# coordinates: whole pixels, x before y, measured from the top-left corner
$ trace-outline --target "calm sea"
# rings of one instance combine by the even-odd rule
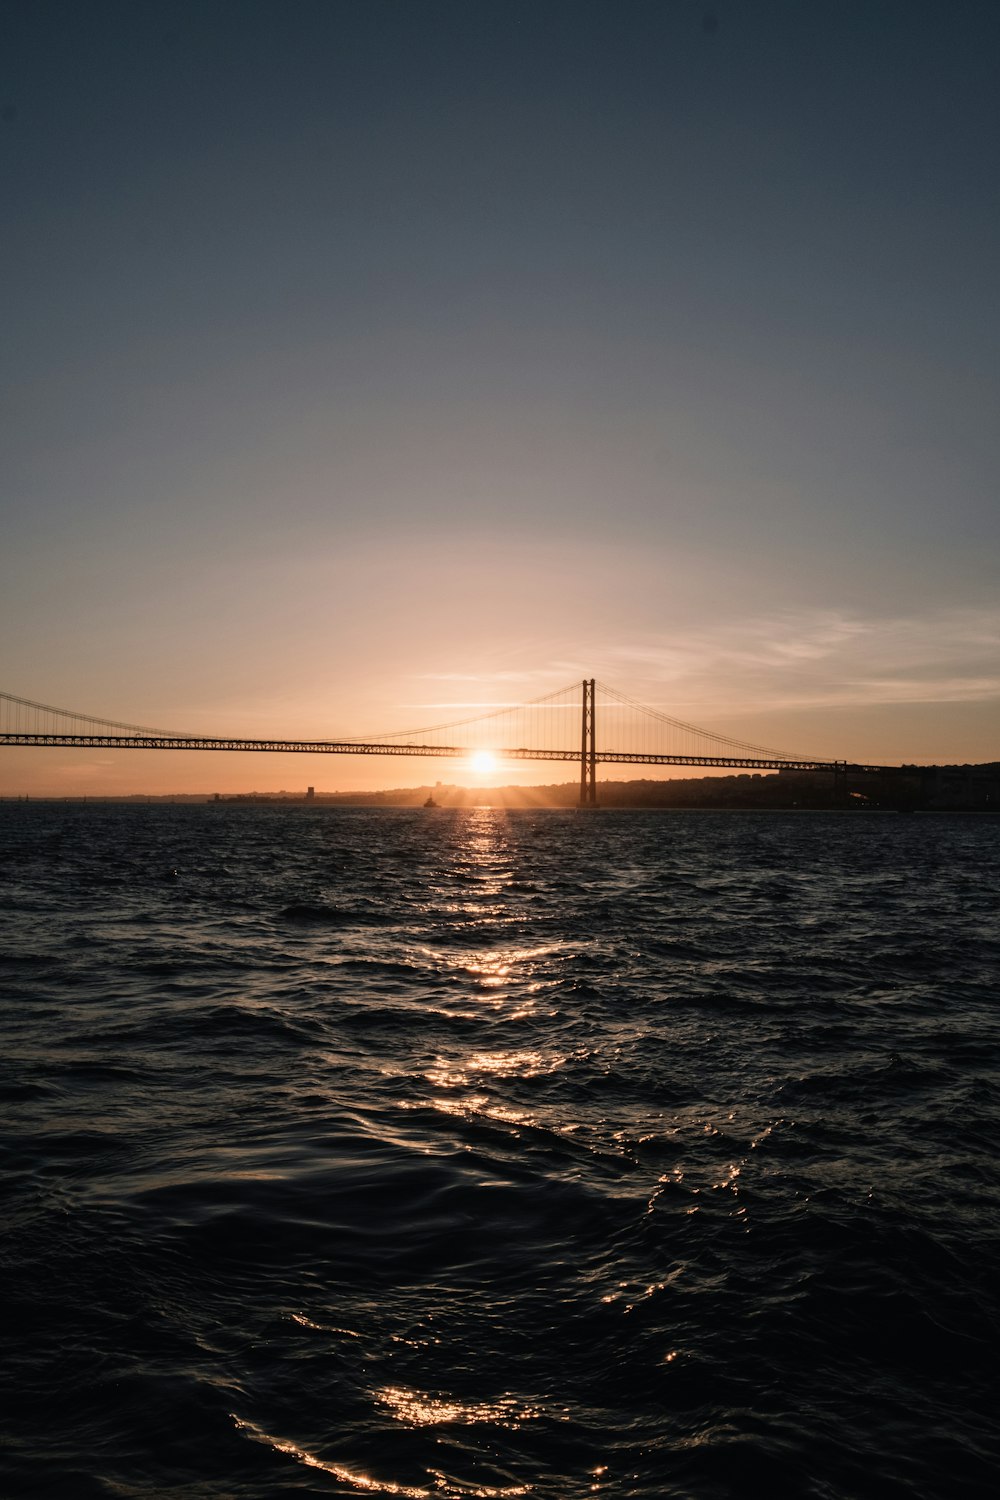
[[[971,818],[746,814],[334,810],[306,807],[14,805],[0,807],[4,1356],[0,1495],[259,1500],[289,1496],[575,1500],[986,1496],[1000,1485],[1000,1169],[1000,824]]]

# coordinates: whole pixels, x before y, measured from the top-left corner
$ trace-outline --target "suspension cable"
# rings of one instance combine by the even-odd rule
[[[428,735],[465,727],[475,724],[489,722],[504,715],[541,706],[553,700],[579,690],[576,683],[522,703],[509,704],[493,710],[488,713],[405,731],[393,731],[377,738],[392,739],[404,737],[412,738],[417,736]]]
[[[672,727],[732,748],[736,748],[761,756],[774,759],[799,760],[816,758],[797,755],[787,751],[780,751],[717,733],[675,718],[661,711],[640,703],[624,694],[600,682],[596,685],[603,694],[623,705]]]
[[[112,720],[28,700],[9,693],[0,692],[0,699],[18,706],[91,724],[106,727],[126,730],[143,734],[167,738],[187,738],[176,732]]]

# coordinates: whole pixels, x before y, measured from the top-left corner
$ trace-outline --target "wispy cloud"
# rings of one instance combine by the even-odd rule
[[[663,642],[645,641],[623,645],[606,653],[607,669],[616,679],[621,673],[655,696],[656,705],[673,712],[697,710],[714,716],[751,708],[755,711],[857,704],[972,701],[1000,695],[1000,610],[984,608],[929,612],[921,615],[880,618],[830,610],[791,611],[730,621],[711,630],[698,630]]]
[[[834,608],[786,609],[744,617],[730,617],[710,627],[672,629],[669,636],[647,636],[596,650],[586,662],[556,653],[531,668],[421,674],[410,680],[446,690],[424,699],[417,692],[407,711],[470,713],[505,708],[592,675],[669,714],[713,727],[742,716],[824,709],[1000,700],[1000,608],[978,607],[882,617]],[[466,690],[451,700],[444,696],[449,685]]]
[[[872,678],[845,685],[845,692],[856,692],[863,701],[892,703],[905,702],[958,702],[981,701],[1000,695],[1000,675],[945,678]]]

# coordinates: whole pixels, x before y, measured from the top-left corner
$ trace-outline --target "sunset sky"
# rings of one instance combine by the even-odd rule
[[[117,3],[0,2],[0,193],[5,304],[0,352],[0,690],[106,717],[206,733],[319,737],[400,729],[539,694],[591,675],[681,718],[769,745],[855,759],[979,761],[1000,758],[1000,86],[1000,6],[993,0],[717,0],[310,0]],[[440,764],[0,750],[0,794],[395,785],[445,777]],[[499,780],[550,781],[549,769],[529,766]]]

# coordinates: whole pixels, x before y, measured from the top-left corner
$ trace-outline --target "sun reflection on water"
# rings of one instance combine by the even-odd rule
[[[457,953],[447,948],[424,946],[416,951],[417,960],[426,966],[429,962],[441,977],[468,986],[470,980],[476,991],[516,991],[518,1000],[523,1004],[532,1002],[535,995],[559,982],[558,961],[564,944],[549,944],[540,946],[495,948]]]
[[[481,1423],[493,1423],[516,1429],[525,1421],[538,1419],[543,1413],[538,1409],[519,1404],[510,1396],[491,1402],[465,1403],[452,1399],[436,1397],[408,1388],[388,1386],[377,1392],[376,1398],[396,1420],[418,1426],[449,1424],[471,1425]]]
[[[251,1421],[229,1413],[235,1426],[253,1440],[291,1458],[304,1465],[329,1475],[344,1484],[364,1492],[404,1497],[408,1500],[461,1500],[505,1500],[530,1493],[531,1485],[501,1486],[455,1484],[440,1472],[432,1471],[433,1487],[413,1485],[375,1477],[362,1471],[324,1460],[295,1442],[273,1436]]]
[[[313,1331],[333,1334],[339,1336],[354,1338],[360,1338],[361,1334],[354,1330],[338,1326],[319,1323],[300,1313],[292,1312],[289,1315],[292,1320],[301,1326]]]
[[[487,1095],[466,1095],[457,1098],[438,1096],[430,1101],[433,1108],[446,1115],[467,1120],[479,1117],[505,1125],[533,1128],[537,1128],[539,1123],[537,1117],[523,1111],[518,1111],[503,1105],[492,1103]],[[561,1131],[567,1132],[576,1127],[560,1126]]]
[[[442,1493],[438,1487],[434,1489],[402,1484],[393,1481],[376,1479],[372,1476],[349,1469],[339,1464],[325,1461],[294,1442],[272,1436],[255,1424],[232,1413],[231,1417],[238,1429],[244,1432],[255,1441],[293,1458],[308,1467],[317,1469],[361,1490],[405,1497],[409,1500],[430,1500],[433,1495]]]
[[[439,1058],[434,1066],[423,1075],[436,1087],[470,1087],[474,1080],[482,1080],[484,1075],[499,1078],[531,1078],[555,1073],[568,1060],[564,1054],[546,1054],[533,1048],[512,1051],[482,1052],[474,1053],[460,1062]]]

